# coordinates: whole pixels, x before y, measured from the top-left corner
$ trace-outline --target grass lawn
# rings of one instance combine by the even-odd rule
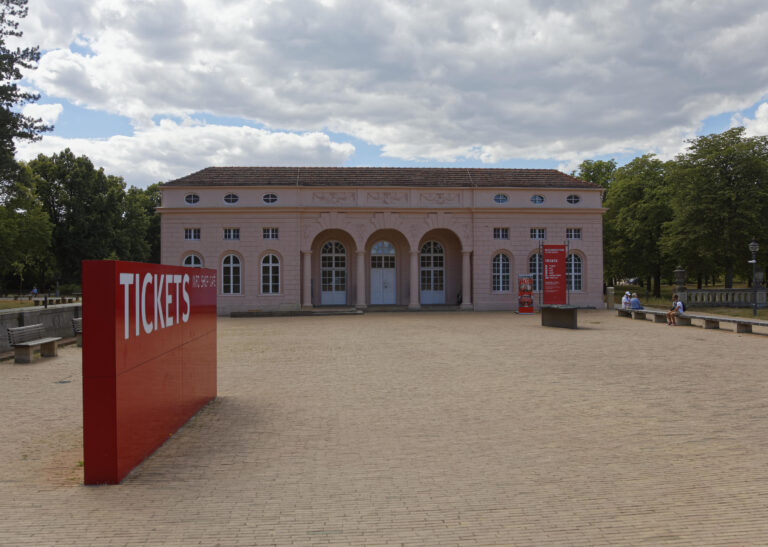
[[[2,299],[4,300],[0,300],[0,310],[13,309],[15,308],[28,307],[33,305],[33,302],[28,300],[6,300]]]

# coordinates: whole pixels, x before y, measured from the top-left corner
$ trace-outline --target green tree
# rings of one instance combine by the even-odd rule
[[[20,88],[17,83],[22,77],[21,69],[35,69],[39,60],[39,47],[8,49],[6,42],[7,37],[19,37],[23,35],[19,28],[19,20],[27,16],[27,0],[0,0],[0,182],[4,186],[13,181],[17,175],[18,167],[15,159],[15,147],[14,140],[38,140],[43,132],[50,131],[52,127],[44,124],[42,120],[28,117],[18,111],[18,107],[26,103],[34,102],[39,99],[39,95]],[[3,194],[8,190],[3,189]]]
[[[58,269],[58,276],[63,282],[80,283],[80,261],[87,259],[103,259],[113,256],[118,256],[121,251],[131,253],[140,246],[121,245],[123,240],[125,213],[125,185],[122,178],[105,174],[103,169],[96,169],[90,160],[84,156],[77,157],[68,149],[49,157],[42,155],[29,162],[29,166],[39,178],[38,195],[54,226],[52,243]]]
[[[664,224],[672,219],[672,208],[669,202],[669,190],[665,176],[668,165],[650,154],[639,157],[617,169],[605,204],[608,210],[604,216],[604,238],[605,272],[607,277],[625,277],[638,276],[654,280],[653,291],[654,296],[660,296],[660,284],[665,262],[665,256],[660,244]]]
[[[5,201],[0,207],[0,247],[3,251],[0,255],[0,277],[4,282],[3,292],[10,287],[17,287],[26,279],[41,285],[47,280],[53,262],[50,250],[50,245],[53,226],[36,195],[35,188],[36,179],[31,169],[23,165],[18,170],[16,182],[6,188]],[[13,285],[11,279],[17,280]]]
[[[615,179],[617,167],[616,161],[613,159],[607,161],[601,160],[586,160],[581,163],[574,175],[582,179],[599,185],[606,189],[603,195],[603,202],[607,199],[608,190],[611,186]]]
[[[689,273],[709,275],[715,271],[725,272],[725,287],[732,287],[734,275],[738,273],[748,277],[752,274],[747,262],[751,257],[747,245],[754,234],[764,248],[768,241],[762,240],[759,227],[765,226],[768,219],[768,137],[746,137],[744,127],[737,127],[718,134],[707,135],[690,140],[688,150],[677,158],[671,173],[673,217],[666,225],[662,245],[666,252],[685,267]]]

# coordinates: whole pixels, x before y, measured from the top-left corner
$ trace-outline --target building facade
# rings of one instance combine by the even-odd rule
[[[162,185],[161,228],[162,263],[215,269],[219,272],[218,309],[223,316],[232,312],[291,311],[327,306],[399,306],[410,309],[443,305],[478,310],[517,310],[517,275],[533,273],[536,292],[541,288],[541,244],[566,244],[568,299],[574,305],[602,305],[602,209],[600,187],[554,170],[421,168],[337,168],[211,167]]]

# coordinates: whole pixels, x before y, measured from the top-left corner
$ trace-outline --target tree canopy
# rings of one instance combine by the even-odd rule
[[[585,161],[580,168],[578,176],[610,187],[605,199],[604,234],[605,275],[609,279],[632,277],[655,279],[655,294],[662,278],[669,278],[676,267],[681,266],[693,277],[723,276],[726,288],[732,286],[735,274],[750,280],[748,244],[754,235],[763,248],[760,257],[765,262],[767,242],[759,229],[768,222],[768,137],[747,137],[744,128],[736,127],[719,134],[706,135],[689,140],[687,150],[671,161],[663,162],[650,155],[642,156],[612,171],[609,164],[596,167],[597,162]]]
[[[19,37],[23,35],[19,28],[19,21],[27,15],[27,0],[0,0],[0,181],[5,185],[15,178],[18,167],[15,158],[15,140],[37,141],[45,131],[50,131],[52,127],[44,124],[42,120],[29,117],[18,111],[19,106],[37,101],[40,96],[19,87],[18,83],[22,78],[22,69],[35,69],[40,56],[38,47],[32,47],[9,49],[6,42],[8,37]]]

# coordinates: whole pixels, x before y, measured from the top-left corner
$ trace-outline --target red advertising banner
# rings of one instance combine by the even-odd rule
[[[566,286],[566,249],[565,245],[543,245],[543,305],[563,305],[567,303]]]
[[[216,271],[120,261],[84,261],[82,270],[83,300],[83,363],[84,471],[86,484],[117,484],[136,466],[161,445],[217,393],[216,350]]]
[[[533,275],[518,275],[518,294],[519,302],[518,313],[523,314],[530,314],[534,313],[533,294]]]

